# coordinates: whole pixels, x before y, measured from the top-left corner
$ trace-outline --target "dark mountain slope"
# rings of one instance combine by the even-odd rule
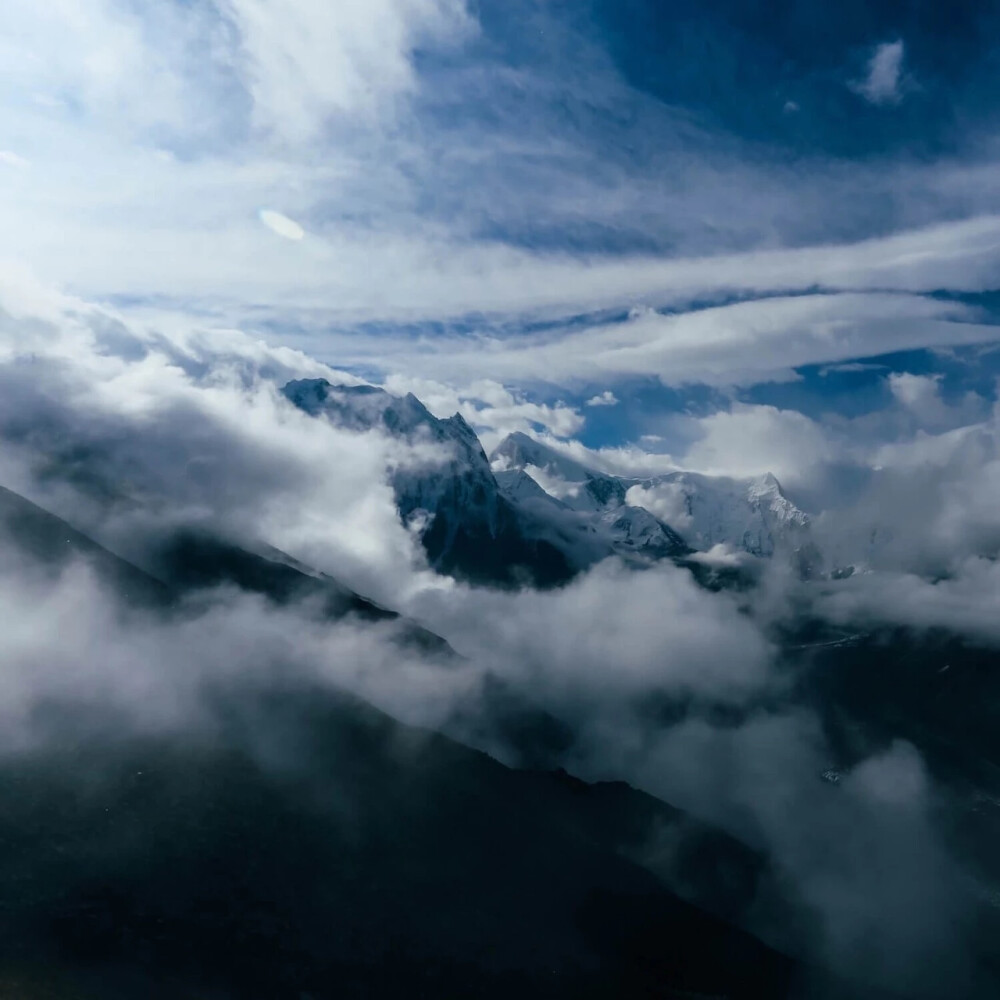
[[[85,559],[98,577],[129,602],[154,607],[166,607],[176,596],[166,584],[109,551],[56,516],[16,493],[0,486],[0,544],[34,565],[58,573],[76,559]]]
[[[328,575],[306,566],[270,545],[258,553],[204,530],[185,529],[173,533],[156,546],[151,561],[156,573],[181,592],[230,585],[251,593],[261,594],[281,606],[305,602],[318,609],[320,614],[332,621],[351,615],[368,622],[400,622],[400,636],[403,642],[426,651],[454,655],[448,643],[439,636],[358,594]]]
[[[87,732],[54,709],[48,718],[58,743],[0,764],[0,967],[60,970],[76,984],[101,983],[101,997],[155,996],[165,986],[210,997],[326,1000],[335,997],[471,997],[790,996],[802,970],[733,927],[680,900],[649,872],[621,857],[621,844],[635,838],[655,804],[621,786],[587,786],[556,775],[516,772],[438,736],[405,727],[355,700],[321,691],[273,691],[220,696],[219,727],[211,736],[132,737],[108,724]]]
[[[50,573],[60,573],[74,560],[83,558],[112,593],[131,605],[164,609],[176,604],[185,593],[227,584],[249,592],[260,594],[280,605],[310,601],[331,621],[350,615],[372,622],[401,620],[399,615],[355,593],[329,576],[304,566],[278,550],[268,547],[266,556],[203,530],[176,530],[158,544],[150,560],[152,574],[119,557],[60,518],[9,489],[0,487],[0,545],[19,559]],[[454,655],[445,640],[413,622],[401,621],[400,639],[426,651]]]

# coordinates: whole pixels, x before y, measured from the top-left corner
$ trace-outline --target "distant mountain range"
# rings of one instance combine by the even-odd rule
[[[809,517],[786,498],[773,475],[742,480],[677,472],[646,478],[626,478],[597,471],[522,433],[510,434],[488,457],[471,426],[459,414],[443,419],[434,416],[412,393],[400,398],[374,386],[335,386],[322,378],[291,381],[282,393],[301,410],[351,430],[375,429],[438,449],[436,458],[395,471],[392,482],[401,519],[418,530],[432,567],[479,583],[552,585],[562,583],[599,561],[614,555],[638,564],[664,559],[680,560],[721,547],[729,552],[767,558],[783,552],[813,570],[818,560],[809,540]]]

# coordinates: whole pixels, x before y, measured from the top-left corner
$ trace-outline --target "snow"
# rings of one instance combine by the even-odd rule
[[[809,517],[784,496],[779,482],[771,473],[748,479],[708,476],[690,472],[674,472],[644,479],[628,479],[594,471],[521,433],[506,437],[490,458],[509,470],[519,469],[531,475],[543,489],[553,477],[561,484],[555,495],[574,510],[601,513],[640,509],[659,524],[665,524],[691,548],[705,552],[721,547],[768,558],[779,548],[796,549],[808,540]]]

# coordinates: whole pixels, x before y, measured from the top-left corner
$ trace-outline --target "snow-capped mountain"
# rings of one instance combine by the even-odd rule
[[[628,486],[616,477],[597,472],[518,431],[507,436],[491,454],[490,459],[494,470],[521,470],[534,479],[550,495],[560,500],[573,510],[594,512],[625,505]]]
[[[357,432],[377,429],[423,448],[421,460],[398,467],[391,476],[401,519],[418,532],[432,567],[479,582],[556,584],[612,554],[639,563],[709,550],[719,546],[767,558],[780,549],[796,556],[809,551],[809,517],[787,499],[772,474],[742,480],[677,471],[649,478],[626,478],[597,471],[520,432],[507,437],[488,459],[475,432],[460,415],[437,418],[412,394],[400,397],[372,385],[336,386],[321,378],[289,382],[282,393],[301,410]]]
[[[500,490],[477,435],[459,414],[446,419],[436,418],[412,393],[399,398],[376,386],[335,386],[323,379],[296,380],[284,386],[283,393],[295,406],[314,416],[324,417],[339,426],[358,431],[377,429],[415,444],[433,445],[430,458],[398,468],[391,477],[401,519],[418,532],[430,563],[437,569],[478,582],[556,584],[570,579],[579,568],[560,547],[552,544],[545,531],[533,531],[519,506]]]
[[[391,477],[401,518],[417,530],[433,567],[481,582],[512,582],[560,583],[600,560],[616,554],[628,559],[645,561],[684,554],[689,550],[680,536],[648,510],[621,502],[614,505],[591,503],[578,507],[552,496],[522,469],[494,472],[476,434],[459,414],[443,419],[433,416],[415,396],[397,397],[376,386],[334,386],[323,379],[294,380],[283,388],[284,395],[303,411],[356,431],[379,429],[414,444],[435,444],[435,458],[397,469]]]
[[[314,416],[323,415],[339,426],[356,431],[380,429],[411,443],[435,446],[424,461],[405,465],[395,471],[392,480],[401,517],[408,522],[425,514],[436,514],[461,509],[467,523],[480,525],[488,535],[495,537],[499,529],[501,498],[486,456],[476,434],[460,415],[444,419],[435,418],[413,393],[399,397],[371,385],[334,386],[322,378],[292,381],[282,391],[297,407]],[[444,551],[454,545],[459,524],[451,520],[446,530],[441,523],[431,527],[437,548]]]
[[[628,559],[654,560],[687,554],[689,548],[679,535],[647,510],[624,503],[603,508],[586,506],[581,509],[547,493],[532,476],[521,469],[498,470],[493,474],[502,493],[518,505],[527,517],[535,533],[544,533],[568,555],[573,565],[583,568],[613,554]]]
[[[706,551],[719,544],[758,556],[772,556],[779,547],[793,551],[806,544],[810,518],[785,497],[776,478],[770,474],[748,479],[734,479],[679,471],[646,478],[625,478],[593,470],[526,435],[517,433],[508,436],[490,455],[494,470],[503,470],[508,476],[516,472],[532,477],[538,485],[571,510],[600,513],[603,518],[615,512],[634,520],[626,511],[643,510],[694,549]]]
[[[770,473],[748,479],[706,476],[687,472],[674,472],[645,480],[628,481],[628,496],[635,502],[645,502],[656,508],[671,508],[676,511],[674,519],[678,529],[694,548],[706,550],[720,544],[758,556],[771,557],[779,547],[794,548],[804,543],[810,518],[785,497],[776,478]]]

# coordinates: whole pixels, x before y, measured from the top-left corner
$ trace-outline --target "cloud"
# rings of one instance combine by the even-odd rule
[[[542,593],[526,591],[516,594],[488,591],[426,591],[415,594],[411,606],[421,619],[442,630],[462,653],[487,658],[483,661],[558,715],[598,714],[623,709],[631,698],[650,689],[692,693],[738,701],[768,681],[768,645],[761,635],[740,617],[736,603],[726,598],[707,600],[688,574],[666,563],[640,575],[610,560],[563,589]]]
[[[678,483],[668,482],[649,486],[636,485],[629,488],[625,498],[626,503],[647,509],[678,532],[684,532],[693,523],[693,518],[687,509],[683,487]]]
[[[712,475],[753,476],[771,472],[782,481],[793,482],[797,479],[807,479],[816,467],[831,460],[833,451],[828,433],[811,419],[794,410],[782,410],[772,406],[736,404],[728,411],[719,411],[695,422],[702,435],[691,445],[681,461],[685,467]]]
[[[223,590],[191,603],[180,617],[164,620],[125,613],[82,566],[71,566],[55,585],[31,576],[0,552],[0,600],[13,624],[0,635],[1,749],[28,746],[46,735],[32,723],[46,699],[112,712],[140,731],[187,733],[212,725],[210,691],[241,691],[279,676],[285,685],[318,681],[355,692],[403,720],[446,729],[505,759],[517,760],[509,739],[488,726],[487,676],[525,703],[558,719],[572,736],[552,760],[588,778],[622,779],[677,802],[770,852],[782,879],[804,902],[803,923],[821,928],[803,947],[839,967],[891,982],[920,975],[957,949],[947,929],[956,925],[946,857],[926,814],[933,787],[918,755],[904,744],[867,753],[837,791],[817,779],[834,754],[823,737],[822,720],[806,707],[792,705],[760,608],[743,595],[709,593],[670,563],[637,573],[610,559],[558,591],[508,593],[465,587],[427,572],[394,510],[385,470],[399,462],[423,460],[379,435],[343,432],[285,405],[274,387],[292,373],[348,377],[287,348],[274,350],[237,332],[157,331],[135,326],[107,308],[21,285],[0,338],[0,477],[91,529],[121,553],[141,558],[144,540],[182,519],[222,520],[233,531],[252,533],[404,611],[447,638],[466,660],[460,668],[443,669],[431,656],[400,651],[389,627],[320,623],[307,607],[277,610],[258,599]],[[760,440],[807,434],[789,412],[766,407],[735,408],[707,426],[720,456],[744,419]],[[433,380],[422,386],[442,409],[467,403],[500,413],[529,405],[500,382],[480,379],[458,391]],[[564,454],[616,470],[647,468],[667,458],[628,449],[585,450],[578,442],[553,440]],[[985,479],[978,506],[956,512],[954,526],[989,517],[996,485]],[[957,461],[958,441],[935,446],[954,469],[986,469],[984,450]],[[967,616],[974,575],[939,608]],[[847,615],[870,595],[847,588],[857,599],[829,605],[828,617]],[[732,554],[715,550],[705,557],[714,566],[731,564]],[[991,607],[981,568],[979,613]],[[956,496],[966,497],[968,482],[954,476]],[[100,485],[114,486],[114,496],[93,498]]]
[[[283,141],[303,141],[316,137],[330,118],[345,114],[370,118],[383,110],[387,101],[416,87],[412,56],[418,46],[455,42],[467,36],[472,25],[463,0],[377,0],[373,3],[348,0],[331,5],[320,0],[280,0],[275,4],[258,0],[217,0],[218,5],[240,34],[237,65],[253,101],[256,124]]]
[[[688,116],[628,87],[591,48],[581,49],[567,25],[548,62],[511,65],[491,46],[460,47],[480,29],[464,5],[446,0],[380,0],[378,6],[298,0],[266,5],[256,0],[142,6],[95,0],[84,8],[61,2],[20,11],[4,25],[3,67],[14,97],[3,108],[0,126],[32,166],[0,209],[0,254],[12,255],[51,281],[94,298],[121,297],[135,316],[193,313],[225,326],[244,326],[328,356],[367,333],[369,356],[396,345],[360,325],[476,318],[470,334],[516,329],[526,316],[571,324],[582,314],[641,305],[684,310],[694,302],[819,289],[915,291],[992,288],[1000,196],[989,152],[976,164],[958,158],[926,164],[839,162],[752,157],[734,137],[695,127]],[[260,206],[276,206],[310,233],[298,250],[283,245],[255,223]],[[567,127],[566,100],[582,115],[579,127]],[[613,135],[607,134],[609,120],[634,123]],[[645,149],[640,158],[615,151]]]
[[[820,369],[819,374],[822,378],[834,373],[861,373],[871,371],[885,370],[887,366],[880,363],[858,362],[845,362],[839,364],[827,365]]]
[[[784,296],[678,313],[645,315],[629,321],[552,331],[545,337],[439,337],[414,348],[398,340],[393,346],[394,357],[411,371],[422,372],[435,368],[453,378],[470,377],[486,363],[498,377],[514,381],[543,372],[551,382],[653,374],[668,386],[689,384],[734,385],[791,378],[792,367],[923,346],[974,343],[996,339],[997,328],[975,322],[975,313],[966,307],[922,297],[873,292],[866,294]],[[359,361],[372,355],[352,352],[345,342],[346,357]]]
[[[635,574],[610,561],[562,590],[540,595],[475,591],[431,575],[395,512],[386,469],[429,459],[377,434],[347,434],[285,406],[274,387],[297,374],[358,381],[291,348],[267,347],[238,326],[384,378],[392,391],[416,391],[437,414],[460,412],[490,440],[519,429],[600,470],[639,476],[676,469],[676,458],[630,446],[590,450],[570,438],[585,426],[578,408],[522,387],[539,381],[609,385],[630,376],[727,387],[790,377],[796,365],[848,363],[889,351],[997,340],[997,329],[980,309],[929,295],[994,289],[1000,253],[1000,196],[994,150],[982,143],[980,160],[842,162],[751,147],[637,91],[569,31],[570,76],[546,34],[546,66],[503,54],[492,36],[470,66],[458,46],[478,29],[464,5],[446,0],[226,2],[152,5],[54,2],[21,6],[4,19],[0,66],[6,93],[0,127],[32,169],[6,172],[15,196],[0,203],[0,249],[19,266],[0,268],[0,476],[138,560],[155,532],[187,519],[261,537],[435,627],[468,656],[467,668],[446,675],[424,657],[401,656],[380,630],[318,627],[303,610],[281,614],[243,595],[217,594],[183,622],[125,621],[82,566],[72,568],[54,589],[0,573],[0,601],[14,624],[0,639],[6,720],[24,723],[34,697],[55,692],[121,707],[146,725],[186,725],[199,717],[201,683],[221,677],[236,684],[281,667],[352,689],[406,720],[443,726],[488,672],[570,724],[577,739],[561,762],[590,777],[629,779],[769,848],[823,923],[823,958],[910,982],[930,972],[954,923],[939,846],[927,813],[930,781],[913,749],[900,744],[869,757],[836,793],[816,779],[832,753],[813,712],[788,708],[760,607],[704,591],[670,565]],[[935,380],[906,373],[891,377],[892,411],[847,427],[771,406],[741,405],[689,419],[700,434],[683,459],[702,468],[826,485],[844,464],[869,474],[851,508],[819,523],[838,546],[892,575],[853,578],[817,597],[816,607],[837,622],[868,613],[995,638],[996,579],[998,470],[996,420],[947,404]],[[902,41],[879,47],[859,88],[866,99],[889,107],[906,93]],[[669,520],[684,519],[668,490],[630,493]],[[67,290],[55,295],[26,271],[26,264]],[[704,559],[727,566],[732,554],[713,550]],[[117,295],[120,309],[93,305]]]
[[[30,161],[14,152],[7,150],[0,150],[0,164],[20,170],[26,169],[30,167]]]
[[[502,383],[489,379],[477,379],[466,385],[455,388],[434,380],[395,373],[384,380],[384,388],[399,396],[413,391],[436,417],[446,418],[457,412],[477,431],[488,452],[503,438],[513,432],[534,433],[538,427],[563,439],[583,429],[585,421],[576,409],[561,402],[550,404],[538,403],[527,400],[522,393],[509,391]]]
[[[993,647],[1000,643],[1000,632],[995,613],[996,603],[1000,596],[1000,572],[996,559],[968,555],[951,561],[949,577],[933,580],[913,572],[885,571],[853,577],[817,596],[816,609],[831,621],[876,625],[888,622],[916,630],[941,629]]]
[[[718,543],[706,551],[693,553],[689,558],[693,561],[715,569],[724,568],[734,569],[747,565],[752,558],[747,552],[733,550],[722,543]]]
[[[851,84],[852,88],[870,102],[877,105],[889,105],[899,103],[902,99],[902,67],[904,56],[904,44],[902,40],[878,44],[868,64],[867,77]]]
[[[130,540],[150,533],[150,510],[168,509],[172,520],[227,525],[225,530],[251,538],[267,535],[270,542],[290,552],[337,567],[337,574],[360,591],[388,600],[383,588],[406,588],[422,571],[422,555],[398,518],[388,478],[388,468],[430,458],[377,434],[353,435],[303,415],[280,396],[277,386],[295,376],[324,376],[335,382],[358,382],[288,349],[270,350],[241,335],[195,335],[179,340],[129,328],[103,310],[61,312],[57,301],[51,321],[19,321],[0,335],[0,349],[10,344],[15,352],[0,369],[4,390],[0,416],[9,485],[68,517],[121,552]],[[87,490],[67,489],[78,471]],[[44,474],[46,469],[64,469],[63,477]],[[106,329],[116,332],[117,340],[108,341]]]
[[[280,236],[295,241],[301,240],[306,233],[299,224],[281,213],[268,209],[262,209],[259,213],[259,217],[264,225]]]
[[[530,435],[558,453],[586,467],[597,471],[629,478],[646,477],[677,470],[678,467],[672,455],[647,451],[634,445],[611,446],[595,449],[589,448],[576,439],[562,440],[545,434],[531,433]]]
[[[610,390],[606,390],[588,399],[584,405],[591,407],[616,406],[619,402],[615,395]]]
[[[940,393],[941,376],[922,376],[904,372],[893,372],[886,378],[893,397],[902,405],[920,415],[932,416],[942,410],[944,405]]]

